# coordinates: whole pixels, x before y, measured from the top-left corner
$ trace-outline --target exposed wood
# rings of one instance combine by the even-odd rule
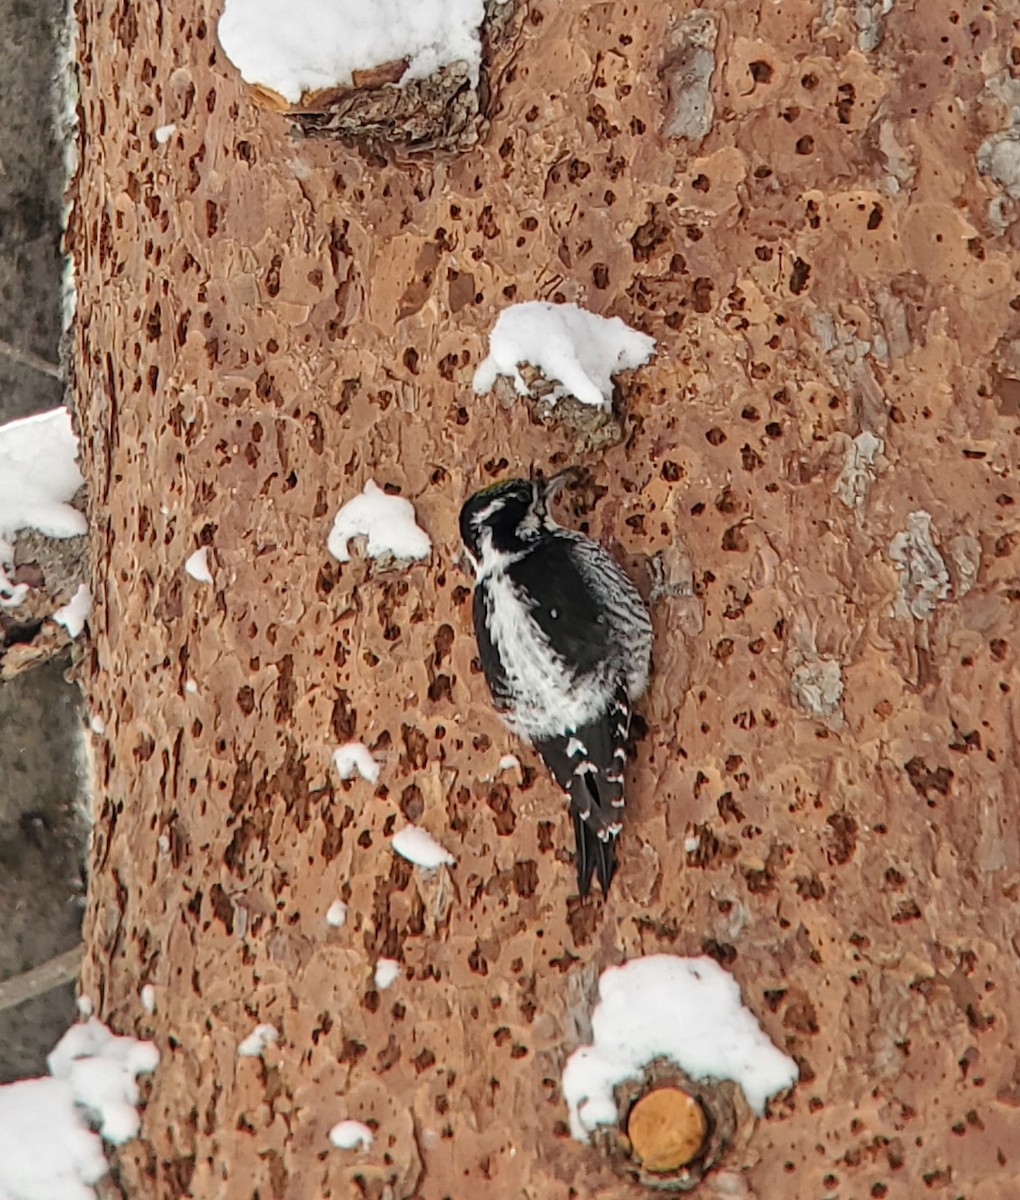
[[[635,1102],[628,1115],[627,1132],[635,1155],[645,1169],[652,1172],[670,1172],[687,1165],[701,1152],[707,1132],[707,1124],[704,1113],[696,1099],[677,1088],[659,1087],[649,1091]]]

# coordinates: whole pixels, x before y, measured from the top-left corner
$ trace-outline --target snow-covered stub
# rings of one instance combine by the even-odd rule
[[[611,406],[613,388],[612,377],[619,371],[636,368],[646,363],[655,351],[655,339],[629,327],[620,317],[605,318],[574,305],[532,301],[504,308],[489,335],[489,353],[476,370],[472,386],[477,395],[490,391],[499,375],[510,377],[519,396],[532,394],[518,367],[524,363],[539,369],[554,389],[546,398],[551,404],[568,395],[585,404],[608,411]]]
[[[380,774],[380,766],[366,746],[361,741],[354,741],[345,744],[334,751],[332,757],[334,766],[341,780],[351,780],[357,775],[374,785],[378,782]]]
[[[371,1147],[373,1140],[373,1133],[367,1125],[357,1120],[348,1119],[337,1123],[330,1129],[329,1138],[332,1145],[340,1149],[350,1149],[366,1150]]]
[[[407,63],[397,85],[429,76],[446,64],[465,62],[472,86],[477,83],[481,58],[480,29],[485,13],[483,0],[375,0],[369,5],[356,0],[226,0],[218,28],[219,40],[228,58],[237,66],[246,82],[272,90],[293,105],[308,93],[352,85],[356,72],[366,72],[389,63]]]
[[[388,494],[369,479],[362,492],[343,505],[336,515],[328,541],[329,553],[343,564],[350,561],[349,542],[356,537],[366,537],[366,554],[373,558],[388,558],[399,561],[413,561],[427,558],[432,550],[431,538],[416,524],[414,505],[402,497]]]
[[[64,407],[0,425],[0,607],[14,607],[22,602],[28,590],[27,584],[12,584],[4,569],[13,567],[13,539],[20,529],[33,529],[51,538],[67,538],[87,533],[85,517],[69,504],[84,482],[77,466],[78,441],[71,427],[70,415]]]
[[[669,1059],[695,1080],[731,1080],[740,1085],[753,1112],[763,1116],[768,1098],[791,1087],[798,1077],[798,1066],[772,1043],[754,1016],[742,1003],[738,983],[711,958],[651,955],[603,971],[599,984],[600,1000],[592,1015],[593,1044],[576,1049],[565,1064],[561,1086],[568,1105],[572,1137],[583,1142],[597,1126],[617,1123],[619,1118],[613,1089],[625,1080],[640,1078],[646,1066],[656,1059]]]
[[[42,1077],[20,1080],[0,1087],[0,1198],[72,1198],[76,1200],[95,1200],[93,1187],[107,1174],[108,1166],[100,1137],[90,1130],[88,1119],[76,1103],[73,1089],[67,1080]]]
[[[435,869],[442,865],[453,865],[456,860],[449,852],[426,831],[414,825],[409,825],[393,836],[391,844],[395,852],[415,864],[427,869]]]

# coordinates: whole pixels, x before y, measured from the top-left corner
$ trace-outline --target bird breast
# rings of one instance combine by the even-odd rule
[[[514,702],[504,716],[515,732],[530,739],[543,739],[580,727],[600,715],[605,695],[605,681],[585,676],[578,679],[551,646],[549,640],[532,616],[529,603],[505,573],[496,570],[483,583],[488,629]]]

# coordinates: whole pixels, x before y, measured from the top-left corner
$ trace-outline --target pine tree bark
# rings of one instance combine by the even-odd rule
[[[350,144],[292,138],[285,116],[259,110],[215,42],[216,7],[79,0],[82,154],[69,237],[78,280],[74,379],[90,503],[95,608],[84,685],[106,732],[96,738],[96,815],[83,987],[116,1030],[156,1038],[162,1052],[139,1138],[119,1154],[124,1193],[141,1197],[633,1197],[642,1191],[612,1157],[568,1140],[558,1082],[563,1059],[583,1037],[599,971],[638,953],[713,954],[733,972],[772,1037],[801,1064],[801,1083],[741,1136],[702,1186],[704,1196],[917,1196],[920,1180],[978,1200],[1007,1195],[1017,1134],[1015,914],[1019,876],[1015,647],[1018,625],[1016,204],[1006,170],[1011,21],[972,2],[956,6],[711,2],[690,26],[668,5],[531,4],[490,69],[487,118],[474,149],[393,160]],[[654,593],[655,672],[633,765],[619,875],[608,903],[572,899],[568,822],[555,789],[490,710],[477,668],[455,516],[467,491],[498,476],[568,461],[575,432],[469,388],[500,306],[531,298],[578,302],[655,335],[659,356],[621,386],[624,440],[585,458],[594,479],[563,515],[612,547]],[[432,560],[396,574],[330,560],[325,543],[334,511],[371,477],[412,499],[435,547]],[[413,819],[456,855],[456,866],[430,879],[391,852],[390,835]],[[355,736],[384,764],[378,786],[331,776],[331,749]],[[371,1151],[330,1149],[328,1128],[347,1116],[376,1124]],[[261,1021],[280,1031],[262,1059],[237,1057],[237,1044]],[[183,561],[207,545],[213,586],[186,576]],[[380,955],[400,960],[398,982],[379,992],[372,971]],[[324,914],[334,898],[348,902],[347,925],[331,929]],[[139,1005],[142,984],[155,985],[155,1013]]]

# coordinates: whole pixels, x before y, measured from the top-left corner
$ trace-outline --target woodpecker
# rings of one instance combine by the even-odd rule
[[[469,496],[460,513],[460,533],[477,578],[473,598],[473,619],[482,668],[497,710],[517,735],[534,745],[565,795],[574,824],[578,890],[587,897],[594,873],[606,895],[616,867],[614,842],[621,828],[627,738],[633,702],[643,693],[648,680],[652,634],[649,616],[637,590],[612,557],[597,542],[557,524],[548,513],[550,500],[569,471],[554,476],[500,481]]]

